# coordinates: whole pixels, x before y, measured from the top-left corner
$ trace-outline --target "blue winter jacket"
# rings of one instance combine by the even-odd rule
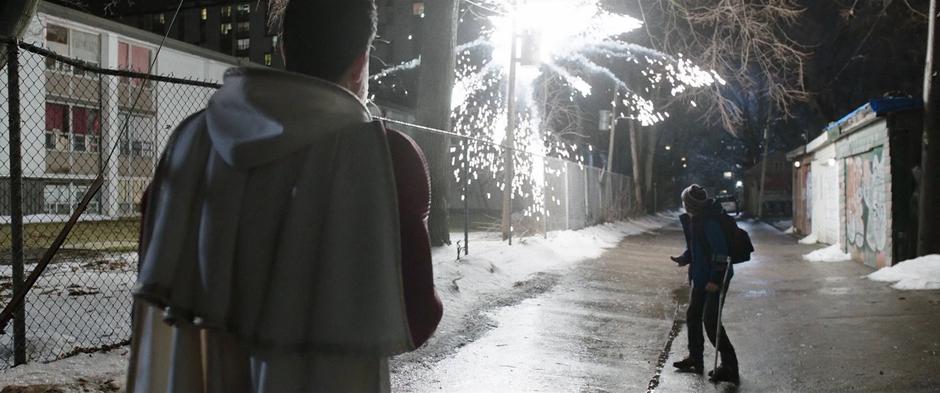
[[[695,288],[704,288],[709,281],[721,287],[725,266],[729,267],[727,280],[729,283],[734,274],[733,265],[727,263],[729,252],[726,237],[721,228],[719,220],[721,214],[725,214],[719,203],[710,199],[702,214],[694,216],[687,214],[682,214],[680,218],[685,236],[687,247],[683,257],[691,261],[688,268],[689,280]]]

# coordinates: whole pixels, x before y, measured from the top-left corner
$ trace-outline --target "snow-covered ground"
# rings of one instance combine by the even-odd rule
[[[70,219],[70,215],[54,214],[39,214],[35,215],[27,215],[23,216],[23,224],[46,223],[62,223],[66,222]],[[113,220],[114,217],[92,214],[82,214],[79,219],[79,221],[102,221]],[[0,216],[0,224],[10,224],[11,220],[11,216]]]
[[[851,254],[843,253],[841,244],[835,244],[830,246],[810,252],[810,253],[803,255],[803,259],[812,262],[835,262],[848,261],[852,258]]]
[[[818,242],[818,238],[817,238],[816,234],[812,233],[811,234],[799,240],[799,243],[804,245],[815,244]]]
[[[93,256],[61,258],[49,265],[27,297],[26,307],[27,357],[32,361],[50,361],[77,350],[113,345],[126,341],[130,333],[130,323],[129,319],[131,303],[130,290],[136,279],[137,253],[105,253]],[[4,304],[12,297],[11,278],[12,266],[0,266],[0,298]],[[0,338],[0,370],[12,364],[12,335],[4,334]],[[34,263],[26,266],[27,275],[34,267]]]
[[[541,273],[562,272],[577,262],[600,256],[605,250],[614,247],[625,237],[661,228],[676,221],[677,212],[667,212],[626,221],[600,225],[579,230],[550,232],[547,237],[516,238],[511,246],[500,240],[498,233],[470,233],[470,255],[457,259],[455,246],[433,249],[433,260],[436,284],[445,306],[445,315],[437,334],[457,330],[466,317],[478,307],[480,300],[498,296]],[[54,264],[39,281],[36,295],[30,297],[27,310],[32,315],[48,315],[62,318],[61,323],[29,322],[30,339],[45,348],[52,344],[60,354],[77,347],[99,346],[102,342],[129,330],[129,318],[117,318],[122,322],[114,323],[114,310],[130,310],[129,290],[133,284],[136,270],[136,256],[132,253],[111,255],[83,261],[77,260]],[[65,392],[114,392],[114,386],[122,386],[126,364],[126,346],[111,351],[80,355],[50,363],[35,362],[0,372],[0,388],[10,384],[56,384]],[[0,337],[0,356],[9,356],[11,345],[7,335]],[[9,282],[9,266],[0,266],[0,279]],[[0,297],[10,298],[9,290],[0,285]],[[73,330],[63,332],[53,326],[74,326]]]
[[[940,289],[940,254],[933,254],[901,262],[893,266],[884,268],[868,275],[868,278],[874,281],[887,282],[893,282],[892,288],[903,290],[933,290]]]

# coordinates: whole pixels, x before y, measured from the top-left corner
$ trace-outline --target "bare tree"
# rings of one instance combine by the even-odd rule
[[[421,65],[419,69],[416,118],[418,123],[424,126],[450,131],[451,123],[451,97],[455,77],[457,12],[459,3],[455,0],[439,0],[425,3],[425,17],[422,23]],[[447,203],[448,180],[451,176],[448,153],[449,138],[440,135],[424,134],[418,140],[427,156],[430,168],[432,197],[429,221],[429,230],[432,245],[439,246],[450,243]]]
[[[807,100],[808,96],[804,83],[804,64],[808,53],[805,47],[791,37],[789,31],[804,10],[793,0],[636,0],[635,4],[643,21],[652,48],[690,60],[700,67],[714,70],[728,83],[709,89],[702,89],[666,99],[666,104],[693,99],[705,104],[701,113],[708,124],[717,125],[733,135],[759,141],[752,149],[762,147],[765,155],[768,147],[767,136],[771,126],[775,121],[792,117],[795,104]],[[646,172],[645,187],[650,188],[654,154],[650,151],[644,153]],[[650,133],[648,146],[655,148],[656,133]]]

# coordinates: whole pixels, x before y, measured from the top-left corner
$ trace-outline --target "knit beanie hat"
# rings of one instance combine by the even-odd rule
[[[681,192],[681,198],[683,206],[688,213],[693,215],[701,213],[706,206],[708,196],[706,190],[697,184],[693,184]]]

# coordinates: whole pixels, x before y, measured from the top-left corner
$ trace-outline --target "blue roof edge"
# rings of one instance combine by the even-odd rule
[[[854,117],[864,112],[873,112],[878,117],[893,113],[919,109],[923,108],[923,102],[921,98],[907,97],[884,97],[872,99],[836,121],[832,122],[823,129],[827,132],[834,128],[840,127]]]

